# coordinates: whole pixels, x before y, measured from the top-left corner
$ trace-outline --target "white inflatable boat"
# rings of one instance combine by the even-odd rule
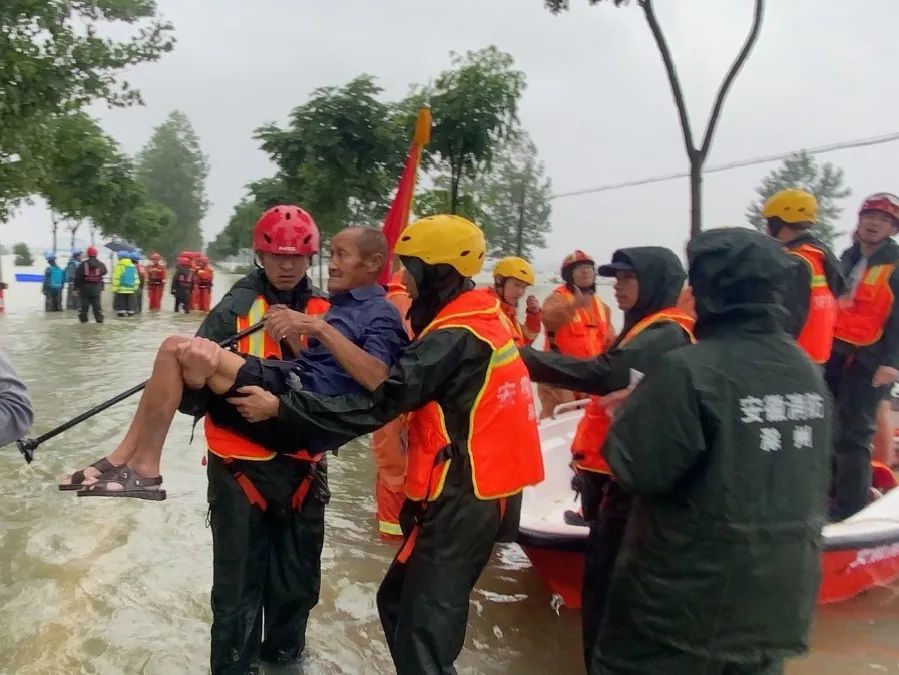
[[[523,496],[519,542],[534,567],[559,602],[568,608],[579,609],[584,565],[584,548],[587,527],[565,524],[565,510],[577,511],[579,507],[571,487],[570,445],[582,412],[578,403],[558,407],[556,416],[541,423],[540,429],[546,477],[542,483],[526,490]],[[819,603],[837,602],[850,598],[874,586],[888,584],[899,579],[899,489],[892,489],[859,513],[845,521],[824,527],[823,579],[819,594]],[[881,466],[875,477],[875,482],[883,491],[896,483],[890,471]]]

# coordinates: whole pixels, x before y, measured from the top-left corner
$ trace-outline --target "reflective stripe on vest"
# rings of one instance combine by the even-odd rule
[[[600,299],[594,294],[591,298],[590,309],[578,308],[570,321],[565,325],[555,331],[553,335],[547,334],[545,349],[549,351],[555,347],[563,354],[584,358],[590,358],[604,352],[609,335],[608,310]],[[553,291],[561,296],[570,305],[576,298],[566,285],[561,285]]]
[[[219,457],[249,460],[270,460],[277,454],[242,436],[215,424],[208,414],[203,421],[208,450]],[[282,355],[280,345],[262,329],[238,341],[237,349],[242,353],[264,359],[280,359]],[[238,332],[252,325],[262,319],[268,309],[268,304],[264,297],[259,295],[246,315],[237,318],[236,328]],[[326,300],[314,297],[309,299],[305,309],[308,314],[324,314],[330,306]],[[296,458],[308,461],[312,459],[304,450],[300,450],[290,454]]]
[[[611,474],[611,469],[600,452],[611,425],[611,419],[605,409],[598,402],[598,396],[591,396],[584,410],[584,414],[578,424],[571,450],[575,466],[582,470],[600,473]],[[695,319],[684,311],[671,307],[647,316],[632,327],[619,343],[619,347],[625,346],[650,326],[663,322],[673,322],[679,325],[686,333],[691,343],[696,343],[692,330],[695,324]]]
[[[882,335],[884,326],[891,313],[894,297],[889,283],[895,264],[883,264],[870,267],[858,285],[854,295],[847,306],[839,306],[834,331],[834,338],[859,347],[869,346],[879,341]]]
[[[824,264],[824,252],[807,243],[789,252],[805,261],[810,268],[812,274],[809,299],[808,314],[805,324],[796,341],[814,362],[823,364],[830,358],[837,315],[837,305],[836,300],[827,283]]]
[[[436,499],[442,488],[451,461],[441,455],[449,451],[466,449],[470,459],[474,493],[480,499],[495,499],[515,494],[543,480],[543,465],[531,381],[512,338],[507,317],[503,314],[498,300],[486,290],[476,290],[463,293],[447,305],[421,333],[419,339],[434,331],[444,329],[464,329],[489,346],[492,352],[483,382],[469,411],[467,438],[452,438],[447,429],[442,408],[435,400],[411,413],[409,420],[409,455],[407,460],[406,483],[407,496],[413,499]]]

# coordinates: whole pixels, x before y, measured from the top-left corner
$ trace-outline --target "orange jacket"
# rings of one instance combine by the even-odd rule
[[[611,419],[605,408],[598,403],[598,397],[592,395],[579,422],[571,448],[574,463],[577,468],[593,472],[611,474],[611,470],[600,452],[611,424]],[[696,319],[676,307],[670,307],[646,316],[632,327],[619,343],[618,347],[624,347],[648,327],[661,322],[669,321],[680,325],[690,338],[691,342],[695,342],[692,331]]]
[[[869,346],[879,341],[883,333],[884,326],[891,313],[894,300],[893,292],[890,286],[890,278],[895,268],[894,264],[880,264],[869,267],[858,285],[850,303],[838,308],[834,331],[834,338],[859,347]]]
[[[532,312],[526,312],[525,320],[524,324],[519,322],[517,309],[504,301],[494,289],[488,289],[500,302],[501,309],[510,321],[512,328],[513,339],[518,347],[528,346],[532,344],[541,330],[542,311]]]
[[[214,273],[210,267],[200,267],[195,272],[197,287],[202,288],[212,288]]]
[[[543,463],[530,378],[511,335],[509,325],[495,297],[481,289],[463,293],[445,306],[418,337],[443,329],[465,329],[492,349],[490,363],[469,415],[470,423],[466,438],[451,438],[446,426],[442,407],[434,400],[409,414],[409,450],[406,473],[406,495],[413,500],[434,500],[440,495],[451,459],[441,457],[441,452],[451,446],[468,452],[475,495],[480,499],[495,499],[516,494],[525,487],[543,481]]]
[[[615,339],[614,330],[611,324],[611,314],[607,305],[595,295],[590,296],[590,305],[586,308],[574,308],[575,295],[565,285],[561,285],[554,290],[543,306],[543,321],[547,335],[545,349],[581,358],[589,358],[602,354]],[[564,317],[563,321],[557,320],[559,315]]]
[[[219,457],[250,460],[268,460],[275,457],[276,453],[248,439],[225,428],[217,426],[208,414],[203,421],[208,450]],[[283,356],[280,344],[262,329],[241,339],[237,344],[237,350],[242,353],[265,359],[279,359]],[[237,317],[236,331],[239,332],[262,320],[269,306],[264,297],[260,294],[245,316]],[[306,305],[305,312],[314,315],[323,315],[329,310],[329,304],[327,300],[317,297],[311,297]],[[300,459],[308,459],[308,455],[300,450],[293,455]]]
[[[804,244],[789,252],[805,261],[811,269],[811,284],[808,315],[804,326],[797,339],[798,343],[813,361],[820,364],[826,363],[830,359],[837,313],[837,305],[836,300],[827,283],[825,265],[825,253],[813,245]]]
[[[147,281],[149,286],[163,286],[167,278],[167,270],[165,266],[161,264],[151,264],[146,267]]]

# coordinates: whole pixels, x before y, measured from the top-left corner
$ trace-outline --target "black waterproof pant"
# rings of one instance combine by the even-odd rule
[[[79,309],[80,301],[79,294],[72,283],[67,285],[66,302],[65,309],[70,310]]]
[[[132,307],[133,311],[137,313],[141,313],[143,308],[143,286],[133,294],[132,303]]]
[[[439,498],[428,505],[418,519],[420,523],[414,547],[406,562],[399,562],[409,540],[401,547],[397,557],[390,566],[377,594],[377,606],[388,646],[398,675],[443,675],[457,673],[453,665],[463,646],[469,610],[469,598],[476,582],[489,561],[495,541],[512,540],[520,512],[520,495],[506,500],[504,510],[499,500],[479,500],[473,493],[469,478],[460,479],[462,461],[455,460]],[[416,504],[408,501],[401,519],[404,531],[409,534],[408,512]]]
[[[88,323],[88,311],[91,309],[96,322],[103,323],[104,317],[101,305],[101,292],[99,286],[95,287],[83,287],[80,296],[80,302],[79,319],[81,323]]]
[[[45,311],[50,312],[63,311],[62,302],[62,289],[47,289],[45,292]]]
[[[266,512],[251,504],[224,461],[209,452],[208,464],[210,523],[213,539],[213,567],[211,649],[210,665],[213,675],[244,675],[255,672],[259,660],[285,664],[297,661],[304,651],[306,627],[310,610],[318,603],[320,588],[320,563],[324,534],[324,513],[326,498],[326,469],[322,461],[316,467],[321,483],[314,483],[299,511],[290,507],[291,497],[310,469],[310,464],[280,454],[269,462],[239,461],[235,462],[269,503]]]
[[[834,397],[833,469],[831,518],[835,520],[842,520],[855,514],[868,504],[872,476],[871,461],[871,451],[873,436],[876,429],[876,413],[878,405],[888,393],[889,386],[877,387],[872,386],[873,371],[843,354],[835,354],[827,366],[825,373],[828,384]]]
[[[582,624],[585,665],[589,671],[593,653],[602,623],[606,603],[616,560],[624,538],[632,503],[632,495],[625,490],[609,476],[602,474],[593,474],[598,478],[605,478],[603,485],[603,495],[596,520],[590,523],[590,530],[586,543],[586,557],[585,572],[582,593]]]
[[[134,293],[115,293],[114,298],[114,308],[118,315],[121,316],[134,314],[133,301]]]
[[[174,300],[174,312],[178,314],[179,309],[183,309],[184,313],[190,313],[191,307],[191,297],[190,293],[176,293],[173,294]]]
[[[597,651],[587,675],[781,675],[784,671],[784,660],[779,658],[762,659],[762,661],[745,663],[722,661],[682,651],[674,647],[656,642],[640,634],[617,631],[614,641],[601,657]]]

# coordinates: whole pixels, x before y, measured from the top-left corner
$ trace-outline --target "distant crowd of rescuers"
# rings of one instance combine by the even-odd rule
[[[161,449],[176,410],[204,419],[213,553],[211,668],[213,673],[256,673],[260,662],[291,663],[302,658],[308,614],[318,601],[327,486],[326,452],[374,431],[379,531],[402,541],[376,597],[380,620],[398,674],[451,673],[464,641],[471,592],[496,543],[515,540],[523,489],[545,477],[531,381],[538,383],[543,418],[562,402],[589,397],[571,449],[582,510],[565,518],[590,525],[583,604],[583,653],[588,673],[781,673],[785,658],[805,651],[820,577],[821,527],[860,511],[868,501],[872,478],[871,446],[878,406],[899,374],[898,274],[899,197],[888,193],[871,194],[860,206],[855,241],[839,260],[809,232],[818,215],[815,198],[799,189],[771,196],[763,208],[770,236],[741,228],[716,229],[699,234],[687,244],[688,274],[673,251],[659,247],[621,248],[598,270],[592,257],[576,250],[561,265],[562,283],[541,306],[529,295],[521,323],[518,304],[535,280],[531,266],[521,258],[504,258],[494,268],[495,287],[477,290],[471,278],[481,271],[487,249],[479,227],[456,215],[421,218],[404,229],[392,253],[379,230],[350,227],[332,238],[327,296],[305,275],[320,242],[312,216],[296,206],[275,206],[260,217],[252,237],[259,268],[239,281],[205,319],[196,337],[170,336],[159,349],[151,378],[126,435],[110,454],[65,478],[59,488],[82,495],[162,500]],[[614,292],[625,323],[616,336],[608,308],[596,295],[596,275],[615,278]],[[216,345],[267,316],[264,330],[240,339],[234,351]],[[393,255],[400,263],[386,288],[377,281]],[[543,327],[544,351],[529,347]]]
[[[45,311],[52,312],[78,309],[80,323],[87,323],[91,311],[97,324],[105,321],[101,303],[101,295],[108,270],[105,264],[99,260],[97,247],[89,246],[86,251],[75,247],[65,268],[58,266],[56,252],[45,252],[46,266],[42,287],[45,298]],[[130,251],[122,250],[117,253],[117,261],[113,269],[111,284],[114,310],[119,317],[133,316],[143,310],[143,292],[147,290],[149,311],[161,310],[163,293],[168,276],[168,269],[160,254],[151,252],[147,266],[141,263],[143,256],[140,250]],[[208,257],[199,252],[183,251],[178,255],[170,289],[174,302],[174,311],[189,313],[192,309],[206,312],[210,311],[214,273]],[[63,302],[64,289],[66,293],[65,306]]]

